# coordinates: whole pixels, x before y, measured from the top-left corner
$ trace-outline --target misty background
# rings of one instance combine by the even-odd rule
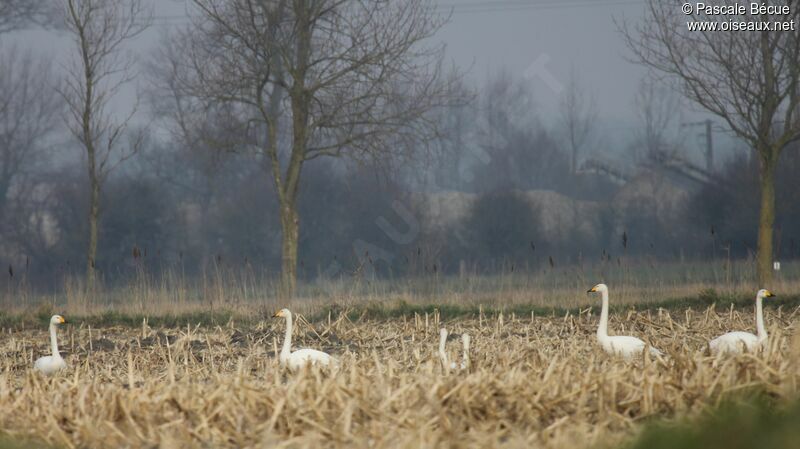
[[[342,158],[319,158],[306,163],[298,201],[300,224],[298,277],[302,280],[358,276],[397,277],[437,274],[489,274],[512,271],[534,272],[565,266],[620,261],[673,261],[752,258],[756,245],[759,200],[758,166],[750,151],[717,122],[686,104],[665,80],[652,77],[643,68],[630,62],[616,22],[637,19],[643,14],[641,1],[442,1],[437,11],[451,17],[433,39],[446,45],[446,58],[463,74],[458,88],[469,101],[436,111],[441,133],[435,143],[405,159],[388,163]],[[97,271],[106,284],[121,282],[143,270],[153,273],[176,271],[195,277],[218,267],[243,268],[277,276],[281,265],[281,228],[274,188],[266,166],[250,154],[191,142],[176,133],[158,86],[159,52],[175,30],[191,26],[192,5],[181,1],[155,1],[153,23],[125,48],[136,57],[133,76],[111,101],[112,112],[124,115],[137,104],[132,129],[144,136],[142,148],[109,175],[102,192]],[[66,129],[64,106],[56,91],[74,44],[63,30],[31,28],[0,34],[0,92],[6,102],[0,117],[0,259],[9,268],[2,281],[10,286],[22,280],[42,289],[58,287],[66,277],[83,274],[87,241],[88,188],[85,154]],[[785,151],[777,173],[776,259],[797,258],[800,230],[800,151]],[[223,135],[226,131],[224,111],[213,111],[205,123]]]

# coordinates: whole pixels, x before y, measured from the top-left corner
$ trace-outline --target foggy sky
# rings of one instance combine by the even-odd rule
[[[629,141],[637,126],[634,97],[638,83],[645,73],[644,69],[626,60],[628,53],[615,21],[625,19],[635,22],[642,19],[643,0],[437,0],[442,12],[453,10],[451,20],[436,37],[446,44],[449,59],[467,72],[467,79],[478,87],[491,75],[505,68],[515,77],[527,79],[533,89],[537,114],[546,124],[555,124],[558,118],[558,103],[564,91],[555,91],[540,77],[525,77],[526,70],[536,61],[548,60],[544,66],[553,77],[566,85],[571,69],[577,72],[585,91],[594,97],[598,117],[596,146],[609,148],[622,147]],[[144,59],[159,41],[159,36],[171,28],[189,24],[190,0],[154,0],[156,20],[153,25],[129,47]],[[10,42],[52,55],[58,60],[70,51],[71,42],[65,33],[29,30],[2,37],[5,45]],[[112,105],[121,109],[130,107],[136,94],[133,86],[121,94]],[[686,147],[689,153],[697,153],[699,140],[693,131],[687,131]],[[706,116],[688,107],[683,113],[682,120],[698,120]],[[720,148],[732,142],[725,135],[717,135]]]

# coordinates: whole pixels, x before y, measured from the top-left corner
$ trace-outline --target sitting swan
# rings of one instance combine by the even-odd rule
[[[607,353],[629,359],[642,353],[646,346],[645,342],[637,338],[630,336],[608,336],[608,287],[604,284],[598,284],[587,292],[600,292],[602,296],[602,305],[600,321],[597,332],[597,339],[601,346]],[[657,357],[664,354],[654,347],[649,347],[649,354]]]
[[[462,335],[462,345],[463,353],[462,360],[460,365],[460,369],[463,370],[469,369],[470,361],[469,355],[470,341],[470,336],[464,332]]]
[[[712,355],[730,353],[741,353],[745,349],[751,352],[760,349],[768,339],[768,335],[764,325],[762,301],[766,297],[772,297],[776,296],[766,289],[762,289],[757,292],[756,301],[756,318],[757,336],[747,332],[738,331],[726,333],[714,339],[709,342],[709,348]]]
[[[59,353],[57,341],[56,327],[67,322],[61,315],[53,315],[50,320],[49,328],[51,344],[52,355],[41,357],[35,361],[33,369],[47,375],[53,374],[62,369],[66,368],[66,363]]]
[[[291,341],[293,326],[292,314],[289,310],[284,308],[273,315],[273,317],[282,317],[286,319],[286,331],[282,349],[279,356],[280,365],[287,367],[292,371],[296,371],[301,369],[308,365],[316,365],[322,367],[328,367],[335,364],[336,360],[331,356],[324,352],[312,349],[301,349],[291,352]]]
[[[440,334],[439,349],[438,353],[444,370],[447,371],[448,369],[457,370],[464,370],[469,368],[469,356],[470,336],[465,333],[461,335],[463,353],[460,365],[455,362],[456,361],[450,362],[445,349],[448,332],[445,328],[440,328]]]

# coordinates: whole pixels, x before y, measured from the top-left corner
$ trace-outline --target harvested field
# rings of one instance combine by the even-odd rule
[[[470,370],[444,374],[436,355],[440,317],[436,314],[379,321],[352,322],[343,315],[309,325],[301,321],[295,328],[295,345],[329,350],[341,359],[341,367],[334,375],[313,371],[290,374],[281,370],[274,357],[283,335],[283,319],[239,329],[235,322],[217,327],[188,326],[184,328],[91,328],[75,323],[63,329],[60,338],[70,369],[50,380],[31,372],[32,361],[48,350],[46,330],[5,330],[0,338],[3,365],[0,377],[0,428],[15,438],[31,438],[62,447],[272,447],[282,442],[282,447],[609,447],[633,435],[647,418],[692,415],[731,395],[755,392],[780,400],[794,396],[798,378],[797,357],[788,338],[798,311],[768,309],[766,319],[772,336],[766,352],[716,360],[702,353],[706,340],[730,329],[751,329],[753,319],[750,309],[724,312],[688,310],[680,311],[632,312],[611,317],[611,331],[639,336],[670,354],[666,361],[643,359],[629,363],[604,355],[595,343],[596,314],[549,317],[482,316],[445,322],[452,334],[448,347],[451,360],[460,360],[459,332],[472,335]]]

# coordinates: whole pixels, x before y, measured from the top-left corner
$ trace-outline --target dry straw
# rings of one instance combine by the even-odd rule
[[[731,359],[713,359],[702,353],[707,340],[728,330],[752,328],[751,310],[717,312],[709,310],[672,314],[665,311],[612,315],[612,329],[653,342],[670,355],[665,363],[646,358],[629,363],[610,358],[599,350],[594,337],[598,317],[587,312],[565,316],[524,318],[481,314],[478,320],[443,321],[454,334],[466,332],[472,336],[471,370],[443,374],[436,355],[438,335],[428,316],[374,322],[332,317],[313,326],[298,321],[296,345],[338,351],[342,366],[334,376],[312,371],[291,375],[280,370],[272,352],[282,324],[270,321],[249,329],[191,326],[178,329],[152,329],[145,323],[138,329],[74,327],[62,335],[70,370],[56,378],[44,379],[30,372],[31,360],[47,351],[45,330],[6,331],[1,335],[0,428],[15,437],[29,437],[68,448],[145,447],[183,448],[286,447],[372,448],[529,447],[609,447],[635,434],[645,418],[693,415],[729,396],[756,391],[781,400],[796,395],[800,349],[788,340],[797,312],[767,311],[772,340],[763,354],[745,354]],[[460,343],[449,342],[450,357],[457,360]]]

